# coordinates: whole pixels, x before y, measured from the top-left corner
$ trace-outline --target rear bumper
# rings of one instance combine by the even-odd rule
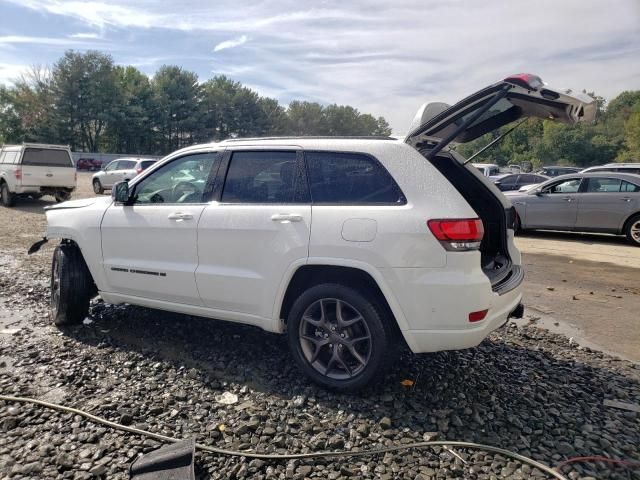
[[[409,328],[401,330],[410,349],[415,353],[420,353],[471,348],[478,345],[493,331],[506,323],[509,317],[522,315],[521,305],[522,295],[522,275],[519,265],[506,288],[500,289],[500,293],[493,291],[489,281],[480,268],[455,270],[447,269],[389,269],[384,274],[403,312]],[[488,310],[486,317],[482,321],[469,322],[469,313],[481,311]]]

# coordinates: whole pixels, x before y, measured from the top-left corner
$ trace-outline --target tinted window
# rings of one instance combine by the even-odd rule
[[[68,167],[74,166],[68,152],[64,150],[52,149],[26,148],[23,155],[22,165],[45,166]]]
[[[589,178],[586,192],[591,193],[603,193],[620,192],[621,179],[601,178]]]
[[[145,170],[156,162],[154,161],[142,161],[140,164],[141,169],[144,170]]]
[[[405,203],[404,196],[390,174],[372,157],[361,154],[330,152],[306,152],[305,157],[307,162],[312,199],[314,203],[325,203],[368,204],[372,203],[393,204],[400,204]]]
[[[631,182],[622,181],[620,191],[623,192],[640,192],[640,186],[630,183]]]
[[[137,162],[133,160],[120,160],[118,164],[118,168],[117,169],[121,170],[134,169]]]
[[[220,157],[219,153],[203,153],[180,157],[152,172],[135,186],[135,204],[174,203],[202,203],[207,201],[213,187],[209,181],[211,171],[217,167]]]
[[[576,193],[579,188],[581,180],[579,179],[570,179],[557,183],[553,184],[545,188],[545,193]]]
[[[511,185],[516,184],[518,179],[518,175],[513,174],[515,175],[508,175],[502,178],[498,179],[499,182],[504,185]]]
[[[226,178],[221,200],[228,203],[293,203],[306,200],[301,194],[305,188],[304,180],[297,161],[297,153],[292,151],[261,151],[257,152],[235,152],[232,156]]]

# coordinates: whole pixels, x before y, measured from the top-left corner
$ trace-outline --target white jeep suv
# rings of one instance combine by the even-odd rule
[[[98,294],[109,304],[126,303],[258,326],[270,332],[286,333],[294,360],[309,377],[327,387],[349,390],[361,387],[378,375],[397,345],[403,342],[415,353],[474,347],[512,315],[521,315],[522,261],[513,241],[514,209],[494,185],[446,145],[452,141],[468,141],[527,114],[571,123],[593,118],[595,104],[587,95],[568,95],[546,88],[536,76],[518,75],[486,88],[451,107],[427,104],[418,112],[411,132],[402,142],[391,138],[282,138],[233,140],[191,147],[173,153],[131,181],[115,185],[111,198],[93,198],[68,202],[48,209],[46,238],[62,238],[53,256],[51,288],[51,317],[57,325],[83,322],[92,296]]]

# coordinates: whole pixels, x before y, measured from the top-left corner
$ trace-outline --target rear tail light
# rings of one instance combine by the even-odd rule
[[[536,91],[544,85],[542,79],[536,75],[524,73],[514,75],[510,76],[504,79],[504,81],[527,89]]]
[[[16,169],[14,175],[16,180],[21,180],[22,178],[22,172],[21,168],[17,168],[19,169]]]
[[[488,312],[488,308],[484,310],[469,313],[468,320],[469,318],[469,322],[475,322],[482,321],[486,316]]]
[[[481,220],[477,218],[473,219],[439,219],[429,220],[427,224],[431,232],[440,242],[447,251],[466,251],[479,249],[484,233],[484,228]]]

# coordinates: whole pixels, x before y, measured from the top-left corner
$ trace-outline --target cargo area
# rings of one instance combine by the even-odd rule
[[[483,272],[489,277],[494,290],[499,289],[512,275],[512,263],[508,253],[507,236],[508,224],[513,222],[513,217],[512,209],[497,196],[491,190],[484,182],[481,173],[473,171],[474,167],[470,165],[464,165],[449,154],[444,153],[428,161],[444,175],[472,207],[481,219],[485,230],[484,236],[480,247]],[[427,151],[420,151],[424,155]]]

